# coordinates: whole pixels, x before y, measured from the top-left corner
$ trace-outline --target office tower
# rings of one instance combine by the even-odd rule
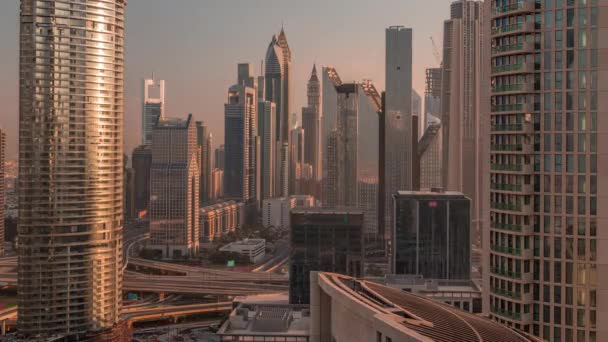
[[[136,217],[135,204],[135,178],[134,180],[135,173],[133,168],[128,167],[128,157],[125,153],[124,158],[123,166],[124,178],[124,191],[123,189],[124,205],[123,212],[125,221]]]
[[[416,116],[418,119],[419,126],[413,127],[416,128],[419,135],[420,136],[423,134],[424,130],[424,119],[422,109],[422,99],[420,95],[413,88],[412,91],[412,101],[411,99],[412,107],[412,116]]]
[[[607,264],[604,209],[607,177],[604,136],[606,123],[601,116],[608,111],[607,86],[608,52],[606,30],[608,5],[605,1],[549,2],[522,1],[511,3],[487,3],[484,12],[490,19],[484,26],[488,48],[484,52],[484,64],[492,67],[483,71],[490,75],[482,89],[491,89],[487,99],[490,133],[488,170],[491,178],[484,191],[489,196],[484,204],[489,204],[489,222],[484,230],[485,269],[484,276],[484,308],[494,319],[529,332],[543,340],[584,341],[603,341],[608,339],[605,293],[608,283],[605,277]]]
[[[359,87],[357,83],[350,83],[341,85],[336,88],[338,93],[338,113],[337,120],[338,142],[337,158],[338,164],[338,187],[341,188],[339,192],[342,196],[338,198],[336,206],[356,207],[358,204],[358,167],[357,159],[358,155],[358,118],[359,92]]]
[[[20,18],[20,108],[19,165],[18,328],[19,332],[30,339],[62,336],[73,339],[83,338],[87,332],[103,332],[119,323],[122,301],[123,138],[124,14],[126,0],[109,0],[104,2],[104,8],[91,15],[88,10],[98,7],[98,1],[84,0],[66,12],[67,1],[40,1],[22,0]]]
[[[290,132],[291,137],[290,138],[290,174],[291,190],[292,194],[300,194],[301,189],[302,171],[304,166],[305,146],[304,138],[305,134],[304,130],[300,127],[294,127]]]
[[[480,224],[481,214],[478,199],[480,195],[482,179],[482,168],[480,156],[481,145],[479,140],[481,132],[485,127],[480,127],[480,93],[481,43],[482,39],[481,28],[482,17],[481,12],[481,1],[459,0],[451,3],[451,19],[444,21],[444,27],[442,91],[442,111],[441,115],[443,142],[443,185],[446,190],[463,192],[472,202],[473,238],[474,242],[478,241],[480,234]]]
[[[0,256],[4,256],[5,228],[4,220],[5,218],[5,200],[6,196],[5,189],[5,171],[6,149],[6,134],[3,129],[0,128]]]
[[[412,29],[399,26],[393,26],[386,29],[386,75],[384,123],[385,154],[384,158],[385,186],[384,196],[385,200],[385,232],[390,231],[392,224],[392,195],[398,190],[410,190],[413,185],[413,164],[412,137],[413,133],[411,96],[412,90]]]
[[[165,81],[152,79],[143,79],[143,93],[142,116],[142,144],[146,145],[152,143],[152,133],[159,117],[163,117],[165,114]],[[156,95],[152,94],[151,89]]]
[[[442,67],[437,68],[430,68],[426,69],[425,97],[424,100],[424,128],[423,132],[433,123],[437,121],[441,116],[441,103],[442,81]]]
[[[214,162],[215,168],[223,170],[225,169],[225,147],[222,143],[218,148],[215,149],[214,156]]]
[[[442,147],[443,149],[441,123],[436,121],[436,122],[429,125],[426,129],[418,144],[418,154],[420,161],[420,189],[427,190],[431,189],[442,188]]]
[[[321,170],[321,163],[320,159],[321,149],[321,138],[320,134],[321,130],[321,85],[317,74],[316,65],[314,65],[307,86],[307,107],[302,107],[302,125],[305,135],[304,140],[306,145],[304,149],[305,152],[304,163],[311,165],[313,174],[312,179],[317,182],[320,178]]]
[[[258,135],[261,140],[260,156],[261,180],[260,190],[262,200],[274,197],[275,185],[276,179],[275,174],[276,164],[275,160],[276,154],[276,131],[275,127],[276,123],[276,105],[272,102],[258,99]]]
[[[395,224],[393,228],[392,239],[395,252],[391,259],[391,271],[396,274],[420,275],[427,279],[470,279],[470,200],[461,193],[453,192],[434,192],[400,191],[393,195],[393,206],[395,213]]]
[[[372,238],[378,233],[377,228],[377,219],[378,211],[377,213],[378,195],[378,181],[377,177],[369,176],[358,179],[358,186],[359,191],[358,198],[358,207],[364,214],[364,233],[366,237]]]
[[[196,122],[197,136],[197,143],[199,150],[200,148],[199,155],[200,179],[199,201],[202,206],[210,200],[210,192],[211,172],[212,168],[211,163],[212,134],[209,130],[209,127],[202,122],[198,121]]]
[[[199,230],[199,206],[200,172],[198,162],[197,129],[190,113],[186,119],[161,117],[153,130],[152,143],[152,164],[150,174],[150,249],[161,251],[163,258],[180,258],[194,255],[198,252]]]
[[[337,94],[336,87],[342,84],[342,82],[335,68],[328,66],[322,67],[321,80],[321,111],[322,115],[321,120],[321,171],[322,169],[321,178],[322,179],[326,178],[328,170],[327,167],[328,164],[326,152],[328,148],[329,137],[332,131],[337,128]],[[321,201],[325,202],[324,197]]]
[[[223,171],[224,170],[216,168],[212,170],[212,174],[210,200],[215,200],[219,199],[223,197]]]
[[[256,165],[255,160],[256,155],[254,142],[257,135],[257,123],[251,123],[256,120],[256,93],[255,88],[247,86],[247,82],[243,81],[240,67],[239,70],[239,84],[231,86],[228,92],[228,100],[225,106],[225,154],[224,185],[224,193],[227,198],[248,202],[256,197],[255,187],[256,185],[255,176]]]
[[[343,197],[342,193],[343,187],[339,187],[339,172],[340,174],[339,165],[339,134],[336,128],[330,132],[327,141],[327,148],[324,152],[324,159],[325,157],[324,168],[325,172],[322,185],[323,207],[330,208],[339,206],[339,202]]]
[[[310,304],[310,282],[309,275],[311,271],[321,271],[330,272],[358,277],[362,276],[363,260],[363,213],[355,209],[342,210],[338,209],[296,209],[291,212],[290,222],[291,226],[290,242],[291,246],[290,267],[290,283],[289,298],[291,304]]]
[[[292,58],[291,51],[288,45],[285,33],[283,27],[278,35],[273,35],[267,50],[265,61],[265,92],[266,100],[276,103],[276,135],[277,143],[276,156],[275,160],[277,164],[276,169],[275,176],[278,182],[275,191],[275,196],[279,195],[284,196],[288,195],[289,179],[289,131],[292,126],[290,122],[291,84],[291,62]]]
[[[152,150],[150,145],[140,145],[133,150],[132,157],[132,167],[135,173],[134,177],[135,181],[134,188],[135,196],[135,209],[138,215],[143,211],[149,210],[150,192],[150,171],[152,163]]]

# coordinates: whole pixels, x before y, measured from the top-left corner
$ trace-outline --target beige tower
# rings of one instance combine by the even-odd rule
[[[486,2],[486,13],[491,19],[485,28],[491,48],[487,52],[486,65],[490,66],[489,124],[491,128],[489,148],[489,164],[490,182],[486,187],[487,202],[491,207],[484,237],[486,255],[484,269],[485,309],[494,319],[551,341],[608,341],[608,254],[602,252],[608,248],[607,218],[602,214],[608,209],[608,158],[602,146],[608,146],[606,113],[608,109],[608,36],[608,1],[538,1],[528,0],[502,3]]]
[[[42,1],[22,0],[20,20],[20,93],[18,273],[18,330],[27,336],[71,336],[78,339],[88,332],[112,328],[119,320],[122,296],[123,168],[123,134],[124,20],[125,0],[80,0],[77,5],[67,0]]]

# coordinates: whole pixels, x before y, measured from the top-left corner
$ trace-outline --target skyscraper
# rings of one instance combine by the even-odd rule
[[[302,108],[302,128],[304,129],[305,153],[304,162],[312,166],[313,174],[313,180],[316,181],[320,180],[321,166],[320,156],[321,152],[321,139],[320,135],[321,125],[321,91],[320,82],[317,74],[316,65],[314,65],[307,86],[307,107]]]
[[[226,169],[225,168],[225,147],[222,143],[222,145],[215,149],[214,156],[214,162],[215,168],[222,170]]]
[[[436,119],[436,123],[431,123],[426,129],[418,144],[418,151],[417,151],[420,161],[420,189],[427,190],[435,188],[442,188],[442,162],[443,158],[442,151],[443,147],[442,138],[442,132],[441,123]]]
[[[255,185],[256,167],[255,158],[256,154],[254,141],[257,136],[257,122],[252,124],[252,121],[256,121],[256,103],[257,96],[255,88],[246,85],[254,78],[248,75],[244,77],[239,66],[239,83],[230,87],[228,93],[228,100],[225,106],[225,153],[224,186],[224,193],[227,198],[248,202],[256,197]]]
[[[398,190],[411,190],[413,185],[413,150],[412,142],[413,128],[411,96],[412,92],[412,29],[399,26],[393,26],[386,29],[386,63],[385,67],[386,77],[384,132],[385,144],[385,189],[384,193],[385,201],[385,232],[390,231],[392,224],[392,195]]]
[[[4,256],[5,227],[4,223],[5,213],[4,214],[5,206],[5,183],[4,179],[5,173],[6,147],[6,134],[3,129],[0,128],[0,256]]]
[[[160,80],[156,81],[153,77],[152,79],[143,79],[143,90],[142,121],[142,144],[151,144],[152,140],[152,133],[157,121],[159,117],[163,117],[165,114],[165,80]],[[154,96],[151,91],[152,89],[158,96]]]
[[[290,263],[290,285],[289,296],[291,304],[309,304],[310,298],[310,279],[309,275],[311,271],[325,271],[358,277],[362,277],[363,265],[363,213],[358,210],[322,209],[316,208],[314,209],[296,209],[291,211],[290,222],[291,226],[290,239],[291,250]]]
[[[135,211],[138,213],[149,209],[150,193],[150,171],[152,163],[152,151],[150,145],[140,145],[133,150],[132,157],[132,167],[134,171],[134,191]]]
[[[150,249],[161,251],[163,258],[179,258],[194,255],[198,252],[199,242],[199,205],[200,173],[198,161],[197,129],[190,113],[186,119],[162,117],[158,121],[153,131],[152,140],[152,164],[150,174]]]
[[[321,113],[322,111],[321,124],[321,176],[322,180],[327,177],[328,167],[327,153],[329,137],[332,131],[337,128],[337,94],[336,87],[342,84],[342,82],[335,68],[328,66],[322,67],[321,88]],[[326,199],[321,198],[324,203]]]
[[[101,10],[99,1],[85,0],[70,9],[67,1],[43,1],[21,0],[20,29],[19,225],[18,230],[18,331],[26,336],[40,338],[63,336],[79,339],[89,332],[112,328],[119,320],[122,301],[123,139],[124,15],[126,0],[106,0]]]
[[[481,159],[477,157],[481,154],[480,131],[486,127],[481,127],[480,101],[481,87],[480,89],[481,47],[482,38],[481,27],[482,19],[481,2],[469,0],[459,0],[451,3],[451,19],[444,21],[444,30],[442,90],[442,113],[441,117],[443,142],[443,185],[446,190],[462,192],[471,199],[473,225],[471,226],[474,231],[473,239],[477,243],[480,233],[481,207],[477,201],[480,197],[482,174]]]
[[[423,134],[424,130],[424,119],[422,109],[422,99],[420,95],[413,88],[412,90],[412,115],[418,117],[418,121],[419,125],[415,128],[419,134],[417,135],[421,136]]]
[[[489,66],[481,73],[488,76],[482,88],[490,91],[482,103],[487,106],[489,138],[485,172],[491,176],[484,189],[488,218],[484,231],[484,308],[494,319],[551,341],[608,341],[608,322],[606,293],[608,264],[605,211],[608,170],[606,155],[605,133],[608,123],[603,118],[608,110],[606,91],[608,84],[608,51],[606,30],[608,5],[605,1],[520,1],[507,3],[485,2],[484,15],[490,18],[483,23],[484,33],[483,66]]]
[[[275,196],[287,196],[289,188],[289,131],[292,127],[290,122],[291,84],[291,61],[292,59],[291,50],[288,44],[285,32],[282,28],[278,36],[274,34],[267,49],[265,61],[265,96],[267,101],[275,102],[276,108],[276,133],[277,143],[276,156],[275,160],[277,164],[275,175],[278,181],[275,192]]]
[[[202,206],[210,200],[210,194],[211,172],[212,168],[211,161],[212,133],[209,131],[209,127],[202,122],[198,121],[196,122],[197,136],[197,144],[200,150],[199,153],[200,179],[200,189],[199,193],[200,203]]]
[[[391,206],[395,212],[395,224],[393,228],[392,239],[395,252],[391,259],[391,271],[396,274],[420,275],[427,279],[470,279],[470,216],[470,200],[461,193],[453,192],[438,192],[400,191],[393,195],[393,202]]]
[[[275,127],[276,123],[276,105],[272,102],[258,98],[258,134],[261,140],[260,156],[261,182],[261,200],[269,199],[274,197],[275,185],[276,179],[275,174],[276,164],[275,160],[276,156],[276,131]]]
[[[424,130],[438,119],[441,117],[441,107],[442,67],[437,68],[430,68],[426,69],[425,97],[424,100]]]
[[[293,186],[292,192],[295,194],[300,194],[302,177],[302,171],[304,167],[305,145],[305,131],[300,127],[294,127],[290,132],[290,154],[289,152],[290,160],[290,180],[293,183],[292,188]]]

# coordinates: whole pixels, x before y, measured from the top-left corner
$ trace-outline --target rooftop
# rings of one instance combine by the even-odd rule
[[[439,191],[425,190],[420,191],[397,191],[396,196],[401,196],[422,197],[426,196],[431,197],[456,197],[461,198],[466,196],[463,193],[455,191]]]
[[[330,286],[338,290],[337,292],[352,300],[355,305],[363,306],[357,311],[364,312],[374,311],[376,319],[390,320],[402,326],[403,337],[412,336],[412,332],[437,342],[459,341],[480,342],[526,342],[539,340],[522,332],[507,327],[483,317],[463,311],[448,305],[420,296],[371,282],[331,273],[318,273],[319,283],[324,287]]]
[[[278,336],[301,337],[309,335],[310,317],[310,311],[308,305],[271,304],[249,303],[241,303],[232,312],[217,333],[220,337],[225,336]]]

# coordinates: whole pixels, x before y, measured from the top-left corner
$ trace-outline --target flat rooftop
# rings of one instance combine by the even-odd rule
[[[224,323],[217,333],[221,338],[224,336],[274,336],[297,337],[309,337],[310,317],[310,313],[309,306],[305,305],[275,304],[257,304],[248,302],[239,304],[231,313],[229,317]]]

